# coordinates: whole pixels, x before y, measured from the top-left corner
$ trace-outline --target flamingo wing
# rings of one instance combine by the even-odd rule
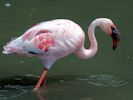
[[[43,52],[47,52],[49,48],[53,46],[54,44],[54,40],[53,33],[47,30],[43,29],[44,30],[40,29],[42,30],[31,30],[25,33],[23,37],[22,37],[24,40],[29,42],[29,44],[24,48],[27,48],[29,51],[29,53],[36,54],[42,53]]]
[[[43,32],[45,33],[42,33],[38,35],[37,35],[31,40],[34,44],[34,46],[43,51],[45,52],[49,51],[47,50],[54,45],[54,40],[52,36],[52,33],[47,32]]]

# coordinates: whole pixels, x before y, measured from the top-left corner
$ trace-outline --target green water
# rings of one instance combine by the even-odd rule
[[[69,0],[1,0],[0,3],[0,51],[2,51],[2,48],[11,37],[16,37],[24,33],[24,31],[33,25],[39,22],[59,18],[66,18],[74,21],[82,27],[85,32],[87,37],[87,29],[90,22],[99,17],[107,17],[113,20],[118,27],[122,35],[121,43],[116,51],[113,51],[112,48],[111,38],[103,33],[100,29],[96,29],[96,35],[99,45],[99,50],[96,56],[89,60],[83,60],[79,59],[73,55],[71,55],[56,62],[52,68],[49,71],[47,75],[47,87],[43,87],[37,92],[32,92],[32,89],[36,83],[41,72],[43,68],[40,60],[36,58],[28,58],[15,55],[6,55],[0,54],[0,100],[133,100],[133,71],[133,56],[132,52],[133,50],[132,37],[133,35],[131,30],[132,28],[132,20],[133,16],[132,11],[133,8],[131,0]],[[86,38],[86,47],[89,47],[89,43],[88,38]]]

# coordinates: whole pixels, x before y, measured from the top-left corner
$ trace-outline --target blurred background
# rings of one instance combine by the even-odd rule
[[[83,29],[86,35],[86,40],[85,47],[89,48],[90,44],[88,38],[88,27],[91,22],[95,19],[101,17],[111,18],[118,28],[121,33],[121,41],[119,46],[116,51],[112,51],[112,42],[110,37],[105,34],[98,28],[95,30],[97,40],[99,45],[99,49],[96,56],[89,60],[82,60],[78,58],[72,54],[56,62],[53,67],[49,71],[47,77],[48,83],[48,87],[45,96],[41,91],[42,97],[45,100],[60,100],[58,99],[67,100],[129,100],[133,100],[133,84],[133,77],[132,79],[133,74],[132,70],[133,64],[133,48],[132,37],[133,37],[131,29],[132,29],[132,20],[133,16],[132,11],[133,8],[131,0],[76,0],[1,0],[0,3],[0,50],[2,53],[3,46],[13,37],[17,37],[24,33],[27,29],[36,24],[40,22],[56,19],[69,19],[75,22],[80,25]],[[12,77],[23,76],[32,76],[33,86],[36,80],[34,78],[39,76],[43,68],[41,61],[37,58],[29,58],[21,56],[15,55],[4,55],[0,52],[0,82],[5,79],[10,81]],[[0,93],[0,100],[29,100],[44,100],[40,99],[37,94],[31,92],[31,87],[18,86],[16,82],[16,85],[12,85],[8,84],[7,88],[1,88]]]

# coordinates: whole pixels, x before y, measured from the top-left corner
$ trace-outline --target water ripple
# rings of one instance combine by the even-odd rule
[[[14,85],[5,85],[3,89],[3,87],[0,88],[0,100],[5,100],[9,99],[16,98],[23,95],[28,92],[30,88],[33,88],[29,86],[26,86],[22,87],[24,86]]]
[[[53,83],[57,82],[56,86],[57,84],[58,86],[61,82],[62,83],[61,86],[65,86],[67,84],[71,84],[71,85],[75,84],[75,81],[77,84],[77,80],[80,84],[81,85],[82,83],[86,83],[90,85],[101,87],[116,87],[125,86],[129,83],[124,80],[120,78],[113,75],[101,74],[85,74],[87,75],[83,75],[76,77],[78,76],[71,76],[67,77],[61,76],[61,78],[59,77],[54,78],[50,79],[49,77],[48,83],[50,86],[50,82]],[[28,75],[22,76],[13,77],[6,79],[1,79],[0,82],[0,100],[4,100],[18,98],[21,96],[22,96],[32,91],[32,90],[38,79],[38,77],[31,74],[26,74]],[[53,87],[52,88],[53,90]]]
[[[0,100],[5,100],[10,99],[8,100],[19,97],[29,92],[32,92],[30,91],[34,88],[33,87],[35,84],[38,78],[33,76],[34,75],[27,75],[23,76],[17,76],[4,79],[0,79]]]
[[[124,86],[128,84],[129,83],[124,80],[118,79],[120,78],[113,76],[115,75],[111,75],[101,74],[97,75],[89,74],[91,75],[87,75],[87,76],[83,78],[84,77],[79,77],[78,80],[85,81],[86,81],[90,84],[95,86],[108,87],[115,87]]]

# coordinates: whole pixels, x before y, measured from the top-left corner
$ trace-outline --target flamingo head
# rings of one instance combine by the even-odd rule
[[[120,33],[118,29],[117,29],[115,25],[112,21],[112,20],[106,18],[102,18],[101,17],[102,21],[101,20],[99,25],[100,27],[103,31],[111,36],[113,41],[112,44],[113,42],[113,49],[114,51],[117,47],[119,43],[120,39]]]

